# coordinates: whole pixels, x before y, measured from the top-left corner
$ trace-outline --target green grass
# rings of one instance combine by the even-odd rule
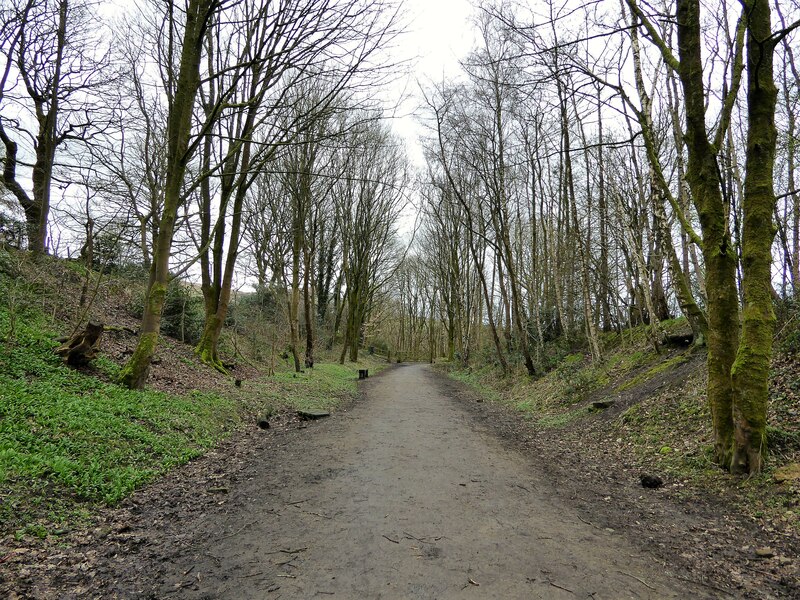
[[[275,372],[275,376],[263,378],[251,384],[263,400],[264,412],[273,412],[281,407],[297,410],[306,410],[315,409],[330,410],[335,408],[344,400],[352,397],[357,389],[358,369],[368,368],[372,376],[384,368],[386,363],[365,359],[358,363],[347,363],[343,365],[336,363],[317,363],[313,369],[307,369],[302,374],[289,370]]]
[[[588,408],[585,407],[567,412],[555,414],[550,414],[543,416],[536,420],[536,424],[541,427],[551,429],[556,428],[561,428],[566,426],[572,422],[585,416],[590,412]]]
[[[18,315],[15,337],[0,342],[0,515],[0,531],[16,527],[41,533],[41,525],[32,522],[45,516],[48,522],[57,522],[66,508],[83,502],[114,504],[137,488],[173,466],[187,461],[215,445],[239,420],[234,400],[216,395],[196,393],[179,397],[153,391],[131,391],[67,367],[52,351],[56,345],[43,314],[29,308]],[[96,370],[112,378],[120,368],[107,358],[96,360]],[[9,317],[7,308],[0,305],[0,336],[8,331]]]

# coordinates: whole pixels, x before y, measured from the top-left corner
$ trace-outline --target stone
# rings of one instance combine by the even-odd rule
[[[769,547],[762,547],[755,550],[755,556],[759,558],[771,558],[775,556],[774,550]]]
[[[296,414],[302,420],[314,420],[330,416],[330,412],[322,410],[316,410],[310,409],[308,410],[298,410]]]
[[[642,474],[640,477],[641,485],[646,488],[653,489],[659,488],[663,485],[663,481],[660,477],[646,474]]]

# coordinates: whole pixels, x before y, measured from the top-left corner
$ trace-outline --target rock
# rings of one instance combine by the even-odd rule
[[[646,488],[653,489],[659,488],[663,485],[663,481],[660,477],[646,474],[642,474],[640,477],[641,485]]]
[[[592,408],[599,410],[605,409],[609,408],[615,404],[615,400],[611,399],[606,400],[592,401]]]
[[[771,558],[775,556],[774,550],[769,547],[762,547],[755,550],[755,556],[758,558]]]
[[[774,480],[778,483],[782,483],[800,480],[800,463],[790,463],[778,469],[776,469],[773,475]]]
[[[296,413],[298,417],[302,420],[314,420],[330,416],[330,412],[322,410],[316,410],[313,409],[309,410],[298,410]]]

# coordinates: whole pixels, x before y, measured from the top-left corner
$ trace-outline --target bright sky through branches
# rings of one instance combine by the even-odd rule
[[[413,65],[408,76],[396,83],[396,95],[404,94],[410,97],[400,109],[399,116],[393,123],[394,130],[405,139],[410,159],[419,167],[424,164],[422,151],[418,142],[418,135],[423,131],[413,115],[420,103],[419,85],[456,77],[460,69],[459,63],[473,46],[473,28],[471,20],[474,10],[470,0],[405,0],[404,5],[409,25],[408,32],[400,37],[397,48],[398,60],[413,60]]]

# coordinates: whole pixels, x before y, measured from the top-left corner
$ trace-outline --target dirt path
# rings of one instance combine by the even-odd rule
[[[174,544],[156,593],[157,597],[209,598],[588,598],[665,598],[706,597],[703,592],[669,575],[668,569],[628,545],[621,535],[588,525],[573,511],[559,504],[558,493],[537,477],[535,465],[502,445],[491,433],[476,424],[456,402],[441,392],[437,375],[421,365],[391,370],[366,384],[366,397],[348,413],[309,426],[318,430],[293,441],[248,467],[222,507],[189,524]]]

